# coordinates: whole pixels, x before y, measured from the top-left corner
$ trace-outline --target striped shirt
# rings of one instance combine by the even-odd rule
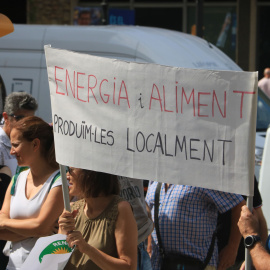
[[[181,185],[170,185],[165,194],[165,184],[162,184],[160,195],[159,218],[159,223],[160,231],[163,247],[167,252],[173,251],[199,259],[203,262],[207,255],[208,250],[210,246],[213,234],[216,228],[218,212],[223,213],[240,203],[244,198],[240,195],[232,194],[219,191],[196,187]],[[160,266],[160,259],[155,229],[152,234],[152,243],[153,253],[151,258],[152,262],[153,270],[158,270]],[[154,221],[154,199],[157,182],[153,182],[148,189],[146,200],[151,210],[152,217]],[[218,260],[218,255],[217,242],[215,246],[209,265],[217,266]]]

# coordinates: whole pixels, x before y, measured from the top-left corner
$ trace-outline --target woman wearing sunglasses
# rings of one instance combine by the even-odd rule
[[[92,269],[90,270],[102,269],[119,270],[123,269],[135,270],[137,262],[137,226],[130,204],[118,195],[120,190],[117,176],[100,172],[74,168],[69,168],[67,175],[69,182],[69,192],[70,196],[76,196],[82,199],[71,205],[72,212],[64,211],[59,219],[59,233],[67,234],[67,241],[70,247],[76,246],[64,270],[80,269],[81,270]]]

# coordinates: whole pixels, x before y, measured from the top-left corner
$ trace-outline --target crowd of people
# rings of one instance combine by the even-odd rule
[[[240,195],[185,185],[175,185],[167,183],[150,182],[145,198],[144,193],[143,181],[79,168],[67,167],[67,179],[69,183],[69,193],[71,200],[71,211],[64,210],[61,175],[55,157],[53,127],[34,114],[38,107],[36,100],[30,94],[22,93],[11,93],[6,99],[3,115],[4,124],[0,131],[0,203],[1,207],[0,218],[0,270],[19,270],[28,256],[39,237],[51,235],[57,233],[65,234],[68,245],[75,248],[65,267],[66,270],[79,269],[131,269],[135,270],[194,269],[218,270],[223,269],[244,269],[243,258],[239,259],[237,253],[245,248],[240,243],[243,236],[245,245],[250,251],[252,261],[256,269],[270,269],[270,256],[265,246],[267,242],[267,226],[261,209],[262,203],[255,179],[256,199],[252,213],[245,205],[245,198]]]

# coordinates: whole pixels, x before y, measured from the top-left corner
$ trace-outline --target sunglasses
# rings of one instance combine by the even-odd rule
[[[72,168],[68,166],[67,165],[66,170],[69,174],[73,174],[72,173],[74,169],[75,168]]]
[[[24,118],[26,116],[22,115],[18,115],[10,114],[9,116],[14,118],[16,122],[17,121],[18,121]]]

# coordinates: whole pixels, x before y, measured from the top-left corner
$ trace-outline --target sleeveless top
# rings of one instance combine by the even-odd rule
[[[15,192],[13,196],[11,196],[10,209],[10,219],[22,219],[33,218],[37,217],[43,204],[47,197],[49,190],[57,186],[62,185],[61,177],[58,178],[50,188],[51,180],[52,182],[54,177],[60,170],[55,171],[46,181],[38,192],[31,198],[27,199],[25,195],[25,189],[27,177],[30,170],[29,169],[20,173],[17,179],[15,188]],[[12,242],[12,249],[9,257],[9,261],[7,269],[11,270],[20,269],[22,265],[28,256],[30,252],[38,238],[34,237],[31,237],[24,240],[16,242]]]
[[[113,257],[118,258],[115,236],[115,225],[118,215],[118,203],[125,200],[116,194],[112,200],[107,207],[99,216],[94,219],[90,219],[85,215],[84,210],[85,200],[80,200],[74,203],[71,207],[71,211],[78,209],[79,211],[76,218],[75,223],[76,230],[81,232],[83,237],[88,244]],[[80,270],[96,270],[101,269],[92,261],[91,261],[87,255],[82,253],[77,249],[76,247],[64,269],[67,270],[79,269]]]

